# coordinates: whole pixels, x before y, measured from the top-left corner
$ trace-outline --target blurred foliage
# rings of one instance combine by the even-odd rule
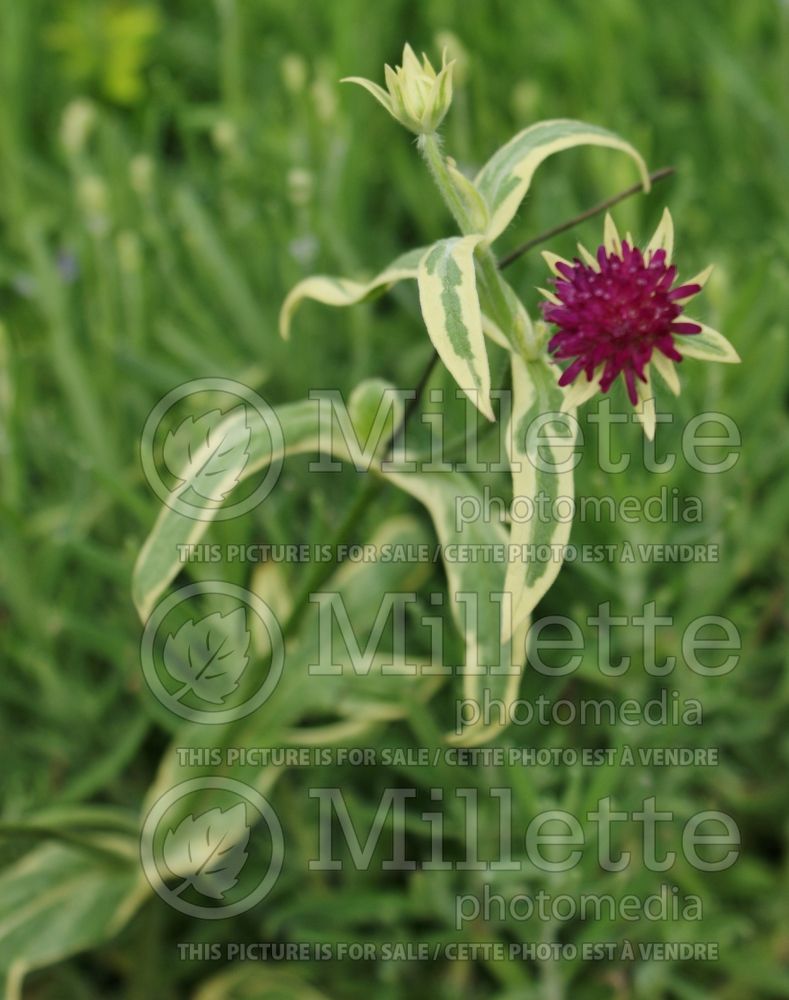
[[[31,976],[26,995],[42,998],[192,996],[211,975],[224,973],[204,996],[312,996],[361,997],[720,998],[789,997],[789,873],[787,869],[789,688],[784,661],[789,436],[782,408],[787,382],[789,6],[772,0],[639,4],[626,0],[470,3],[452,0],[292,4],[283,0],[144,3],[8,1],[0,6],[0,518],[0,623],[3,760],[3,820],[10,830],[59,809],[98,804],[133,826],[172,736],[180,746],[190,738],[155,706],[141,679],[138,623],[128,594],[132,562],[157,513],[137,460],[140,430],[154,403],[175,384],[207,374],[238,378],[276,403],[303,398],[311,387],[351,388],[370,374],[413,387],[429,353],[412,290],[347,313],[306,306],[288,346],[276,338],[276,313],[287,289],[306,272],[372,273],[402,250],[447,234],[452,228],[409,139],[366,95],[336,83],[345,74],[379,79],[384,61],[395,62],[405,39],[434,55],[444,43],[462,56],[458,94],[444,130],[448,147],[463,168],[476,168],[515,131],[536,118],[570,116],[608,126],[635,143],[653,167],[674,164],[677,178],[616,210],[617,221],[640,236],[650,233],[667,201],[677,222],[679,259],[686,274],[717,262],[702,316],[729,336],[744,360],[736,370],[686,364],[681,400],[658,399],[676,421],[658,429],[660,449],[677,447],[682,422],[705,407],[727,413],[743,431],[743,455],[727,475],[700,477],[681,462],[661,476],[644,469],[638,428],[617,426],[617,443],[635,455],[627,476],[603,478],[593,460],[597,427],[583,423],[590,455],[578,467],[578,495],[652,496],[663,486],[703,498],[702,525],[578,523],[572,541],[610,543],[690,540],[720,545],[720,563],[569,564],[543,603],[542,612],[586,617],[607,599],[617,614],[635,614],[651,599],[676,621],[657,655],[676,654],[682,626],[702,614],[724,614],[737,623],[744,646],[739,668],[709,684],[680,665],[664,685],[635,667],[615,680],[599,675],[595,639],[572,686],[527,670],[521,696],[645,698],[672,689],[704,703],[704,727],[594,731],[594,745],[677,745],[720,748],[717,768],[352,769],[295,770],[280,776],[272,796],[292,840],[286,870],[269,901],[241,918],[204,927],[150,900],[119,936],[88,953]],[[743,832],[743,857],[721,876],[674,870],[672,881],[705,899],[704,924],[588,925],[548,929],[564,939],[720,940],[719,963],[390,963],[352,967],[326,961],[280,973],[177,960],[176,941],[539,940],[546,927],[505,920],[454,932],[452,897],[483,888],[481,873],[343,872],[341,879],[307,871],[312,817],[306,791],[318,779],[347,789],[357,822],[367,824],[382,787],[398,784],[513,788],[517,824],[543,808],[581,808],[607,794],[631,811],[650,793],[682,819],[705,807],[729,811]],[[306,461],[288,463],[277,491],[253,515],[212,527],[212,541],[318,543],[331,536],[356,476],[310,477]],[[512,246],[633,182],[628,163],[583,149],[542,170],[509,238]],[[636,866],[617,882],[588,860],[566,884],[532,873],[494,877],[498,891],[651,893],[665,879]],[[377,727],[368,745],[435,745],[451,718],[451,692],[445,687],[425,711]],[[588,746],[591,735],[576,727],[513,727],[499,741],[514,746]],[[532,308],[545,275],[539,255],[527,255],[510,275]],[[413,507],[388,491],[357,524],[360,542],[387,516]],[[596,242],[597,220],[555,241],[550,249],[572,255],[575,238]],[[0,853],[8,865],[34,845],[18,832],[0,839]],[[245,585],[247,565],[195,567],[195,572]],[[638,635],[620,628],[612,656],[634,651]],[[276,728],[246,733],[253,747],[276,743]],[[498,813],[491,811],[482,837],[495,843]],[[297,590],[305,567],[288,567],[287,584]]]
[[[120,104],[132,104],[141,100],[145,92],[144,73],[150,62],[150,44],[156,35],[161,23],[157,9],[149,5],[122,3],[97,3],[93,0],[73,0],[65,4],[61,17],[45,30],[44,37],[49,47],[62,57],[64,76],[77,87],[93,89],[101,96]]]

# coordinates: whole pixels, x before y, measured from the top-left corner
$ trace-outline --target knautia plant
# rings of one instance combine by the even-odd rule
[[[581,257],[569,262],[549,252],[543,254],[554,275],[554,292],[540,289],[546,300],[542,305],[543,318],[559,327],[547,345],[554,358],[571,361],[559,377],[559,386],[574,386],[566,396],[564,406],[576,406],[598,392],[607,392],[621,373],[629,397],[649,439],[655,435],[654,395],[649,371],[652,364],[672,393],[679,394],[680,388],[675,366],[684,356],[727,362],[740,360],[729,342],[718,332],[684,315],[684,305],[702,290],[712,270],[712,266],[682,284],[676,285],[677,270],[672,261],[675,228],[668,208],[644,252],[635,246],[631,234],[622,240],[610,215],[606,215],[604,241],[594,256],[581,244],[577,244]]]
[[[405,127],[418,135],[417,145],[460,232],[402,255],[368,283],[318,275],[297,284],[284,302],[280,333],[287,338],[294,309],[306,297],[336,307],[361,302],[403,280],[416,280],[424,323],[436,352],[461,389],[488,419],[494,419],[486,338],[510,352],[513,400],[509,425],[505,430],[515,496],[533,496],[543,488],[549,496],[573,497],[572,472],[565,457],[573,445],[572,419],[558,426],[566,441],[553,444],[553,470],[530,457],[529,427],[550,414],[574,415],[576,407],[598,392],[607,392],[620,374],[647,436],[655,434],[655,405],[651,373],[654,369],[672,392],[680,392],[675,365],[685,357],[726,363],[740,360],[729,342],[718,332],[684,315],[685,304],[703,289],[711,268],[679,285],[673,260],[674,228],[668,209],[643,252],[629,234],[622,240],[610,215],[606,216],[602,243],[594,255],[579,244],[579,257],[570,262],[545,252],[553,278],[553,290],[542,289],[544,322],[533,322],[526,307],[500,273],[492,247],[514,218],[539,165],[555,153],[581,145],[609,147],[632,158],[647,192],[651,185],[645,160],[628,142],[603,128],[572,120],[550,120],[531,125],[500,148],[471,181],[445,153],[436,130],[448,111],[452,95],[452,65],[444,58],[438,74],[425,55],[421,63],[407,44],[400,68],[385,67],[386,90],[369,80],[353,77],[348,80],[365,88]],[[534,607],[555,579],[561,563],[553,559],[522,561],[517,555],[540,541],[543,552],[566,544],[571,525],[557,522],[547,531],[537,524],[512,524],[507,550],[511,557],[503,583],[502,638],[520,637]],[[446,521],[453,491],[470,489],[457,474],[387,472],[386,476],[427,504],[442,540],[451,533]],[[488,660],[494,629],[467,633],[467,688],[475,689],[473,669],[519,666],[520,642],[503,659]],[[459,591],[471,584],[471,577],[448,566],[449,584]],[[517,669],[509,676],[508,694],[517,690]],[[554,362],[569,361],[563,372]],[[557,327],[551,337],[546,323]]]
[[[517,134],[492,156],[471,181],[444,152],[437,130],[451,106],[453,64],[444,58],[439,72],[405,45],[401,67],[385,69],[386,89],[366,79],[349,78],[369,92],[399,123],[417,136],[417,146],[459,231],[402,255],[368,282],[328,276],[308,277],[291,290],[281,309],[280,333],[288,339],[295,309],[307,298],[336,308],[366,301],[401,281],[416,280],[426,330],[438,357],[464,394],[489,421],[496,421],[487,343],[504,350],[511,373],[511,405],[499,428],[511,471],[513,497],[573,498],[573,453],[576,435],[575,409],[598,392],[606,393],[620,375],[647,436],[655,431],[653,370],[674,393],[680,389],[675,367],[684,357],[721,362],[737,362],[737,353],[720,333],[685,315],[685,304],[701,291],[710,270],[680,282],[672,257],[675,231],[667,210],[651,240],[640,250],[630,233],[621,238],[610,215],[605,220],[602,245],[593,254],[579,245],[579,256],[570,262],[550,253],[541,320],[534,320],[499,268],[493,245],[512,222],[540,164],[552,155],[580,145],[606,147],[631,159],[647,192],[651,178],[642,156],[626,140],[598,126],[572,120],[539,121]],[[532,611],[558,575],[571,527],[568,520],[455,523],[457,497],[480,497],[480,487],[467,473],[421,469],[403,444],[402,403],[393,387],[375,377],[356,388],[349,403],[351,433],[326,433],[327,409],[316,398],[277,409],[281,438],[252,432],[244,478],[292,453],[322,452],[368,470],[374,478],[400,488],[428,508],[443,551],[456,543],[485,546],[502,558],[482,561],[445,560],[452,615],[464,642],[463,697],[478,702],[487,696],[509,705],[516,697],[526,656],[525,639]],[[143,619],[179,571],[178,544],[198,541],[221,505],[217,500],[195,522],[169,503],[140,554],[133,591]],[[476,723],[447,738],[467,745],[487,741],[498,731],[498,723]],[[189,492],[211,458],[210,445],[184,471],[174,500]],[[247,441],[250,432],[243,419],[231,414],[221,432],[226,449]],[[229,468],[215,496],[224,497],[240,478]],[[297,606],[285,626],[286,636],[295,631],[300,611]],[[322,582],[320,574],[307,579],[306,587]],[[476,595],[473,611],[468,607],[468,594]],[[353,725],[366,725],[357,713]]]

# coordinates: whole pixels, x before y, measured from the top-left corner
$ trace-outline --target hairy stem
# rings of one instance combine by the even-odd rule
[[[464,202],[449,174],[445,160],[440,147],[440,141],[436,133],[420,134],[417,141],[418,148],[424,159],[444,201],[464,235],[471,235],[473,231],[470,215]]]

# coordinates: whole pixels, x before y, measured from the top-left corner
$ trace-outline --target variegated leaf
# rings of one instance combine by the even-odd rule
[[[311,276],[298,283],[287,296],[280,311],[279,326],[281,336],[286,340],[289,336],[292,317],[301,302],[307,298],[329,306],[342,307],[355,305],[385,291],[397,282],[417,278],[417,269],[426,249],[422,247],[401,255],[371,281],[361,282],[339,277],[320,275]]]
[[[692,358],[723,363],[739,363],[741,359],[732,344],[719,331],[700,323],[702,328],[700,333],[687,335],[675,335],[675,346],[684,357]]]
[[[229,467],[214,485],[216,495],[226,497],[238,484],[287,456],[295,454],[329,452],[340,461],[365,462],[370,468],[377,464],[376,452],[380,449],[380,444],[392,431],[403,408],[396,399],[391,399],[391,408],[386,409],[387,392],[393,393],[393,388],[381,380],[369,380],[360,384],[351,395],[348,420],[339,423],[336,434],[322,424],[323,417],[320,401],[316,399],[285,405],[275,411],[281,433],[276,441],[261,422],[255,422],[250,434],[243,408],[230,413],[215,431],[230,447],[237,436],[248,442],[248,458],[241,471]],[[182,567],[180,554],[183,547],[197,543],[220,512],[222,504],[218,502],[199,507],[199,520],[183,512],[176,501],[191,489],[191,475],[198,475],[202,464],[196,458],[179,477],[180,485],[172,494],[170,504],[162,509],[140,552],[133,572],[132,595],[140,617],[145,621],[161,595]],[[376,408],[376,399],[382,401],[380,414]]]
[[[14,861],[0,873],[0,982],[3,996],[9,1000],[21,1000],[26,974],[88,949],[95,948],[113,935],[128,921],[144,898],[134,887],[140,872],[136,857],[138,844],[129,834],[92,835],[80,846],[47,841]]]
[[[436,243],[425,252],[419,265],[418,280],[421,309],[430,338],[441,359],[460,387],[488,419],[494,420],[490,399],[490,375],[477,288],[473,252],[481,236],[451,237]]]
[[[510,558],[504,589],[512,594],[512,628],[516,628],[529,618],[535,606],[554,581],[562,565],[563,553],[569,538],[572,520],[569,509],[574,502],[574,478],[570,460],[575,443],[575,409],[565,407],[563,390],[557,385],[557,371],[542,359],[528,362],[512,354],[513,404],[507,443],[513,481],[513,505],[518,504],[518,516],[513,518],[510,536]],[[557,502],[568,509],[568,515],[560,520],[555,517]],[[531,517],[525,517],[522,508],[523,500],[533,501]],[[546,414],[555,414],[555,420],[534,422]]]
[[[320,438],[320,415],[317,401],[312,400],[284,406],[276,412],[283,434],[277,445],[262,426],[255,428],[250,436],[243,406],[232,412],[215,431],[229,445],[237,436],[248,444],[248,459],[240,471],[232,467],[226,469],[227,482],[219,481],[214,484],[215,495],[225,497],[240,482],[286,455],[318,450]],[[196,543],[206,531],[212,518],[219,511],[221,503],[201,507],[201,519],[195,519],[174,508],[177,504],[163,507],[138,556],[132,579],[132,596],[141,618],[146,619],[159,597],[182,567],[179,547]],[[196,475],[200,473],[201,463],[194,460],[183,474],[181,484],[173,493],[174,499],[191,489],[190,469]]]
[[[461,200],[467,216],[469,228],[474,232],[483,232],[487,229],[490,219],[487,203],[473,182],[458,170],[452,158],[447,158],[445,162],[447,171],[457,194]]]
[[[477,485],[459,472],[407,472],[385,471],[385,477],[423,504],[429,512],[442,547],[453,620],[464,640],[466,652],[463,673],[463,698],[477,705],[498,699],[508,706],[516,700],[525,657],[525,621],[515,632],[512,641],[502,641],[503,621],[509,619],[510,603],[505,584],[507,536],[504,526],[481,517],[460,524],[457,503],[467,500],[481,510],[482,499]],[[483,720],[450,737],[451,741],[469,745],[480,743],[494,737],[501,729],[497,719],[495,724],[485,725]]]
[[[223,764],[217,767],[205,751],[212,748],[311,745],[344,737],[355,737],[393,719],[407,717],[415,705],[427,700],[445,679],[442,662],[433,662],[420,651],[414,650],[407,638],[400,650],[393,641],[397,611],[388,603],[391,595],[418,593],[433,572],[432,564],[407,555],[429,545],[430,531],[424,520],[408,515],[385,519],[371,535],[358,538],[376,554],[375,558],[344,563],[321,585],[320,592],[335,595],[353,635],[343,631],[336,611],[332,611],[331,642],[327,642],[323,621],[327,609],[309,601],[298,629],[286,637],[285,668],[270,697],[253,714],[219,725],[202,727],[186,721],[174,735],[171,750],[164,752],[157,777],[147,793],[142,809],[143,816],[161,796],[184,779],[198,777],[234,777],[267,796],[284,767],[272,764],[262,766],[258,758],[229,762],[223,752]],[[189,813],[200,813],[221,803],[214,789],[209,788],[187,797],[167,816],[172,826]],[[264,590],[260,595],[271,606],[276,606],[273,594]],[[368,668],[359,659],[369,648],[372,658]],[[402,551],[402,557],[384,558],[387,552]],[[173,747],[189,748],[189,754],[175,754]],[[151,891],[141,872],[141,891]],[[375,627],[384,621],[384,630],[378,635]],[[302,565],[297,572],[300,577],[309,569]]]
[[[475,183],[488,204],[492,220],[484,235],[489,242],[498,237],[511,222],[528,190],[537,167],[548,157],[558,152],[580,145],[603,146],[623,151],[633,159],[638,167],[645,190],[650,188],[649,174],[644,160],[634,147],[610,131],[583,122],[566,119],[539,122],[519,133],[495,153],[478,174]]]

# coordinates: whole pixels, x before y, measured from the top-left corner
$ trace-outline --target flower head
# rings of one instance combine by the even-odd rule
[[[353,82],[365,88],[403,125],[416,134],[431,133],[435,131],[448,111],[452,100],[452,73],[454,61],[447,63],[444,50],[441,67],[437,74],[425,54],[421,64],[410,45],[406,43],[403,50],[402,65],[393,69],[386,64],[385,69],[386,90],[373,82],[361,77],[347,77],[341,82]]]
[[[562,387],[574,383],[568,395],[575,406],[597,391],[606,392],[621,373],[629,396],[650,438],[654,435],[655,415],[649,368],[652,364],[673,392],[680,391],[674,365],[686,355],[721,361],[739,361],[731,345],[718,333],[684,315],[684,305],[702,290],[712,268],[681,284],[676,284],[677,268],[671,263],[673,247],[673,222],[667,209],[652,239],[644,252],[635,246],[631,236],[621,239],[609,214],[605,219],[604,240],[594,257],[579,243],[580,257],[570,262],[548,253],[543,254],[555,276],[553,291],[541,290],[547,301],[542,303],[543,319],[559,327],[547,346],[556,359],[570,361],[558,381]]]

